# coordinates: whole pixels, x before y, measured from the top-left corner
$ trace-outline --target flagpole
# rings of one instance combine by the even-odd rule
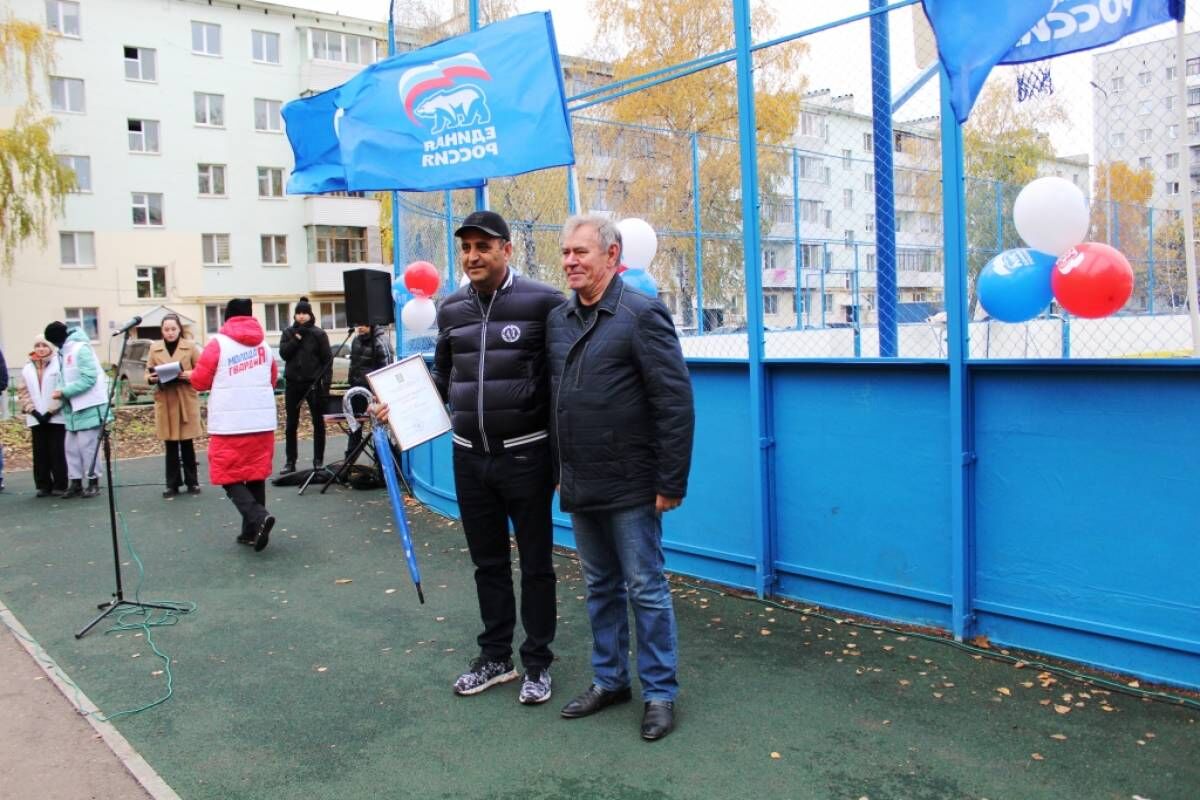
[[[1187,294],[1189,309],[1193,357],[1200,356],[1200,307],[1197,302],[1197,272],[1195,252],[1195,238],[1191,180],[1179,182],[1187,187],[1187,192],[1181,191],[1184,240],[1184,253],[1188,282]],[[1179,101],[1180,134],[1176,140],[1180,142],[1179,159],[1180,166],[1188,163],[1186,140],[1188,120],[1185,38],[1184,23],[1180,19],[1176,24],[1176,72]]]
[[[473,32],[479,29],[479,0],[469,0],[469,30]],[[476,209],[489,209],[489,200],[486,181],[484,186],[475,189],[475,205]]]
[[[394,280],[401,276],[401,262],[403,257],[401,221],[399,195],[394,189],[391,193],[391,219],[393,239],[392,255]],[[388,39],[387,46],[388,56],[392,58],[396,54],[394,11],[395,0],[389,0],[389,9],[387,31]],[[402,325],[397,324],[394,331],[395,339],[394,353],[403,353],[402,342]],[[396,301],[393,294],[393,301],[395,305],[394,316],[396,320],[400,320],[401,316],[400,303]]]

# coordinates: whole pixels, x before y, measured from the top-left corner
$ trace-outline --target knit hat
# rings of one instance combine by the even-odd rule
[[[297,303],[295,307],[294,314],[298,314],[302,313],[307,314],[311,317],[313,316],[313,312],[307,296],[302,296]]]
[[[236,298],[229,301],[225,309],[225,315],[226,319],[240,316],[252,316],[252,300],[249,298]]]
[[[54,321],[46,326],[44,333],[45,339],[58,348],[62,347],[68,336],[68,329],[66,325],[59,321]]]

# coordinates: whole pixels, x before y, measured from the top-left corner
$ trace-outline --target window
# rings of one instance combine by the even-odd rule
[[[194,97],[194,118],[197,125],[224,127],[223,103],[224,99],[223,95],[195,92]]]
[[[85,109],[84,80],[75,78],[50,77],[51,108],[56,111],[83,113]]]
[[[312,59],[358,64],[371,64],[377,60],[378,49],[375,39],[319,29],[310,29],[311,53]]]
[[[823,249],[821,245],[817,244],[801,244],[801,262],[802,268],[820,268],[823,262]]]
[[[872,271],[876,270],[876,252],[870,252],[866,254],[865,261],[865,270]]]
[[[156,67],[156,50],[148,48],[129,46],[124,46],[124,55],[125,77],[130,80],[152,82],[157,80]]]
[[[1124,132],[1112,132],[1110,135],[1110,143],[1115,147],[1119,147],[1124,145]]]
[[[63,267],[89,267],[95,265],[94,248],[94,232],[76,232],[60,231],[60,262]]]
[[[1152,100],[1143,100],[1139,103],[1138,114],[1141,115],[1147,115],[1151,113],[1153,102]]]
[[[896,266],[897,270],[924,272],[934,271],[939,267],[934,259],[934,251],[902,248],[898,248],[896,254]]]
[[[1170,139],[1177,139],[1179,136],[1179,125],[1177,124],[1167,125],[1167,137]]]
[[[163,226],[163,215],[162,211],[163,195],[159,193],[142,193],[134,192],[132,196],[132,218],[134,226]]]
[[[203,196],[224,196],[226,192],[225,180],[226,166],[215,164],[198,164],[198,193]]]
[[[206,329],[209,334],[217,333],[223,323],[227,318],[224,311],[226,304],[222,303],[220,304],[209,304],[205,305],[205,325]]]
[[[283,167],[258,167],[258,197],[283,197]]]
[[[61,155],[57,157],[61,164],[74,172],[76,181],[75,192],[84,192],[91,193],[92,185],[90,165],[90,157],[86,156],[66,155]]]
[[[1175,80],[1177,73],[1176,66],[1169,66],[1165,68],[1165,80],[1170,81]]]
[[[875,214],[871,213],[865,215],[864,226],[867,232],[875,232]]]
[[[1200,145],[1191,145],[1189,148],[1189,158],[1191,164],[1200,164]]]
[[[280,132],[282,129],[281,100],[254,99],[254,108],[255,130],[260,131]]]
[[[1147,143],[1151,141],[1152,131],[1148,128],[1138,129],[1137,135],[1139,143]]]
[[[347,327],[346,315],[344,302],[330,302],[326,301],[319,303],[320,325],[323,329],[328,330],[343,329]]]
[[[767,204],[767,218],[776,223],[788,223],[792,221],[793,207],[791,200],[776,200]]]
[[[827,120],[825,115],[812,112],[802,111],[800,115],[800,131],[802,135],[824,139],[827,139],[828,131]]]
[[[280,64],[280,34],[254,30],[252,34],[252,59],[256,62],[274,64]]]
[[[1151,157],[1145,156],[1139,158],[1139,169],[1150,169],[1152,165],[1152,161]]]
[[[873,152],[873,134],[865,131],[862,135],[862,146],[864,151],[869,152]]]
[[[273,333],[281,332],[290,325],[289,304],[285,303],[263,303],[265,326],[265,331]]]
[[[852,229],[845,229],[844,234],[844,242],[846,246],[852,246],[855,241],[855,231]]]
[[[1200,57],[1194,57],[1192,58],[1188,58],[1185,63],[1185,76],[1191,76],[1200,75]]]
[[[353,227],[315,226],[311,229],[315,242],[315,260],[320,263],[366,263],[367,244],[365,228]]]
[[[832,228],[832,210],[827,209],[823,213],[824,227],[828,229]]]
[[[909,170],[896,170],[894,174],[895,195],[912,196],[916,195],[916,174]]]
[[[932,233],[934,230],[934,215],[929,213],[918,213],[918,223],[920,232],[925,233]]]
[[[127,124],[129,148],[130,152],[139,153],[160,153],[159,132],[159,122],[154,120],[128,119]]]
[[[1166,168],[1178,168],[1179,164],[1179,153],[1168,153],[1166,156]]]
[[[221,27],[216,24],[196,21],[192,21],[191,25],[192,33],[192,51],[197,54],[212,56],[221,56]]]
[[[80,17],[80,3],[69,0],[46,0],[47,20],[46,29],[64,36],[77,37],[81,36]]]
[[[777,262],[777,252],[772,248],[764,248],[762,252],[764,269],[775,269]]]
[[[204,266],[227,266],[231,264],[230,249],[230,234],[210,234],[202,234],[202,262]]]
[[[874,176],[873,172],[868,172],[864,174],[864,189],[868,192],[873,191],[874,187]]]
[[[843,190],[843,203],[845,209],[853,209],[853,189],[847,188]]]
[[[1164,98],[1164,103],[1166,110],[1171,111],[1175,110],[1175,95],[1169,95]]]
[[[1189,136],[1200,135],[1200,116],[1193,116],[1188,118],[1188,132]]]
[[[1189,106],[1200,105],[1200,87],[1193,87],[1188,89],[1187,94],[1187,103]]]
[[[1121,92],[1124,88],[1124,80],[1123,76],[1114,76],[1111,80],[1110,87],[1113,92]]]
[[[1138,73],[1138,80],[1140,85],[1145,86],[1150,84],[1152,79],[1150,71],[1144,71]]]
[[[852,150],[848,149],[842,149],[842,164],[844,170],[850,170],[852,167]]]
[[[1165,193],[1169,196],[1178,195],[1180,191],[1180,185],[1179,181],[1167,181],[1165,185]]]
[[[99,340],[98,308],[93,307],[66,307],[64,311],[63,322],[69,327],[79,327],[92,341]]]
[[[166,266],[146,266],[136,268],[136,290],[138,299],[160,299],[166,297]]]
[[[287,265],[286,235],[267,234],[260,237],[261,246],[262,264],[267,265]]]
[[[823,181],[825,173],[824,164],[822,159],[810,156],[800,156],[797,161],[799,169],[799,177],[806,180]]]
[[[779,298],[778,294],[773,293],[771,294],[765,294],[763,298],[764,304],[764,314],[774,315],[778,314]]]
[[[821,208],[821,201],[800,199],[799,203],[800,219],[807,222],[818,222]]]

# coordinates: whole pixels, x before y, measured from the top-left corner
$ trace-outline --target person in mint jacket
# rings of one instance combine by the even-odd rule
[[[63,499],[79,497],[90,498],[99,495],[99,460],[96,456],[101,429],[109,414],[108,377],[102,368],[87,335],[77,327],[69,328],[61,321],[49,323],[44,332],[45,339],[58,347],[61,378],[61,386],[53,391],[51,397],[62,400],[66,431],[65,446],[69,484]],[[83,486],[85,475],[88,483]]]

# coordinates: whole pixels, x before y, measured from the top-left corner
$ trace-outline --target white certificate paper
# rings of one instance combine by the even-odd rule
[[[367,379],[375,396],[389,406],[388,423],[401,450],[407,450],[448,432],[451,428],[451,421],[422,356],[418,354],[406,358],[368,374]]]
[[[180,375],[182,371],[180,362],[176,361],[174,362],[166,363],[156,366],[154,371],[159,380],[159,384],[165,384],[175,380]]]

